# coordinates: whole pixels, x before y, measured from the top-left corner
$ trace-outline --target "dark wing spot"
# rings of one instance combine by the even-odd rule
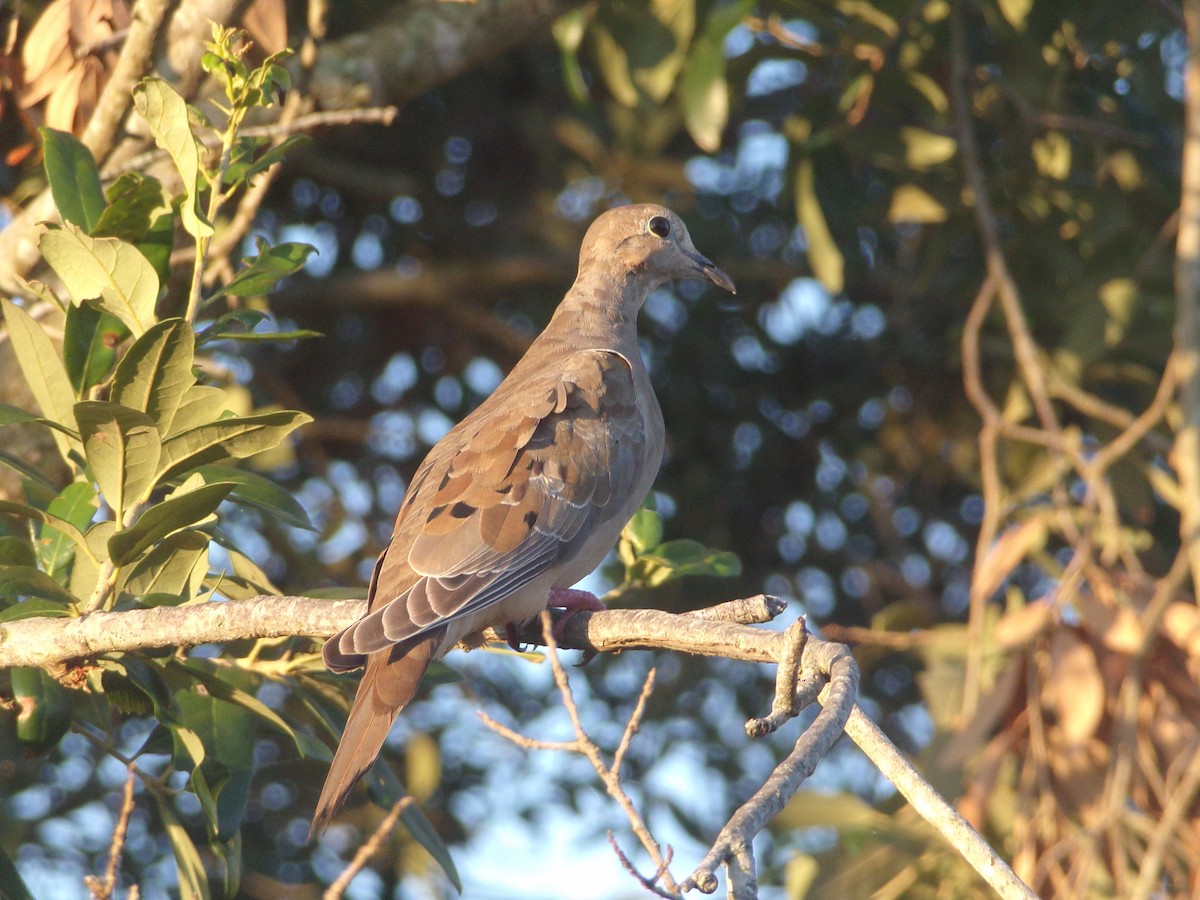
[[[529,528],[533,528],[537,521],[538,517],[537,511],[531,510],[526,512],[523,518],[525,525]]]
[[[454,518],[462,519],[467,518],[476,513],[476,507],[464,502],[458,501],[450,510],[450,515]]]
[[[426,523],[429,523],[440,517],[441,514],[446,510],[446,506],[442,505],[433,508],[426,519]]]

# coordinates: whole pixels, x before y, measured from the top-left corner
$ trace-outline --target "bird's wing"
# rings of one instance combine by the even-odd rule
[[[573,354],[515,390],[460,432],[447,453],[436,449],[414,479],[392,540],[377,564],[368,614],[327,644],[326,660],[342,669],[361,663],[362,657],[391,645],[418,641],[425,633],[496,605],[554,567],[574,558],[596,528],[617,516],[648,462],[646,431],[629,362],[613,351],[589,350]]]

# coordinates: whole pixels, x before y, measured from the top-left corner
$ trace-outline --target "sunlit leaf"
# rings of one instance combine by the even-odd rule
[[[815,190],[813,165],[810,158],[801,161],[798,167],[796,181],[796,211],[798,220],[803,227],[808,241],[808,258],[814,274],[832,295],[840,293],[844,286],[844,259],[831,234]]]
[[[113,237],[135,245],[146,240],[155,224],[164,216],[171,217],[173,209],[170,197],[157,179],[139,172],[125,172],[107,190],[108,205],[92,233],[97,236]]]
[[[130,347],[117,367],[112,384],[112,398],[114,402],[146,413],[153,421],[160,435],[165,436],[171,432],[176,413],[186,394],[196,382],[193,370],[195,340],[191,326],[184,319],[174,318],[161,321],[152,327]]]
[[[199,145],[190,127],[187,104],[175,89],[159,77],[149,77],[140,82],[133,92],[134,108],[147,121],[157,145],[168,153],[181,177],[185,192],[184,201],[181,205],[181,215],[184,227],[194,238],[210,236],[214,230],[199,207],[199,196],[205,182],[200,163]]]
[[[1025,29],[1026,20],[1033,5],[1033,0],[996,0],[1002,14],[1015,30],[1019,32]]]
[[[72,430],[75,426],[73,411],[75,396],[59,354],[41,326],[25,311],[6,299],[0,299],[0,306],[4,313],[10,343],[30,390],[46,418]],[[61,455],[67,459],[70,448],[80,444],[56,432],[54,439]]]
[[[900,135],[905,147],[905,162],[913,168],[923,170],[951,160],[957,152],[957,140],[951,136],[938,134],[918,127],[906,127],[900,129]]]
[[[693,139],[702,150],[711,153],[718,149],[728,116],[729,103],[724,46],[726,37],[753,8],[753,0],[738,0],[730,5],[715,9],[709,14],[702,33],[693,44],[679,81],[679,88],[685,123]]]
[[[167,478],[195,467],[228,458],[244,458],[275,447],[296,428],[312,420],[307,414],[290,411],[280,411],[250,416],[225,419],[174,435],[163,442],[162,467],[159,478]]]
[[[172,805],[171,795],[153,791],[149,794],[155,802],[175,858],[178,877],[178,886],[181,900],[210,900],[208,877],[198,850],[178,818]]]
[[[146,500],[157,481],[156,477],[162,453],[162,447],[154,421],[145,413],[113,402],[85,401],[76,404],[75,411],[89,466],[106,500],[116,513],[119,523],[127,509]]]
[[[1056,180],[1065,180],[1071,172],[1072,152],[1070,140],[1061,131],[1048,131],[1031,142],[1031,151],[1036,167],[1041,174]]]
[[[695,27],[695,0],[654,0],[643,5],[604,4],[598,7],[596,17],[588,33],[594,44],[601,75],[615,98],[626,107],[637,107],[643,94],[651,103],[662,103],[669,95],[686,58]]]
[[[114,238],[93,238],[66,221],[61,228],[52,228],[42,235],[39,248],[46,260],[62,280],[76,306],[90,300],[97,304],[100,309],[118,318],[136,335],[140,335],[153,323],[155,306],[160,288],[159,278],[152,265],[136,247]]]
[[[169,535],[147,553],[132,569],[118,589],[141,600],[151,595],[162,599],[151,605],[161,605],[165,598],[174,598],[172,602],[182,602],[195,596],[208,570],[209,562],[209,539],[207,535],[194,531],[181,531]]]
[[[949,214],[944,206],[916,184],[903,184],[894,190],[888,214],[888,220],[895,223],[905,222],[934,223],[945,221]]]
[[[114,533],[108,542],[108,550],[114,562],[119,565],[124,565],[132,561],[155,542],[174,532],[201,522],[213,513],[234,486],[226,484],[212,484],[200,487],[187,493],[169,498],[150,507],[128,528]]]
[[[229,394],[225,389],[212,386],[196,384],[189,388],[182,398],[171,424],[170,435],[173,436],[213,422],[220,418],[223,412],[234,408]]]
[[[232,280],[214,293],[213,298],[225,295],[242,297],[259,295],[273,291],[282,279],[300,270],[304,265],[309,255],[316,252],[316,248],[305,243],[285,242],[270,246],[263,238],[256,238],[257,254],[253,257],[246,259],[244,267],[237,272]]]
[[[257,473],[221,465],[205,465],[194,470],[208,483],[231,483],[235,486],[228,499],[232,501],[263,510],[281,523],[311,530],[315,529],[305,510],[290,491],[285,490],[275,482]]]

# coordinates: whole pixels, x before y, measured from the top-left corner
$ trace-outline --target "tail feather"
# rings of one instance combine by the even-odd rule
[[[324,830],[360,777],[370,768],[398,714],[414,695],[441,642],[441,633],[435,633],[409,648],[396,659],[393,647],[370,654],[366,662],[366,669],[357,691],[342,738],[336,750],[310,826],[309,839]]]

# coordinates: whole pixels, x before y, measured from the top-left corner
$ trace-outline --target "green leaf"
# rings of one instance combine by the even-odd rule
[[[192,684],[175,692],[175,700],[181,720],[197,737],[205,749],[204,759],[199,765],[200,772],[193,771],[193,779],[199,773],[212,798],[215,819],[209,818],[217,840],[227,840],[240,828],[246,809],[249,785],[254,769],[253,754],[256,731],[255,717],[244,708],[211,695],[197,691]]]
[[[690,539],[668,541],[658,546],[653,553],[641,556],[639,561],[648,565],[647,583],[653,587],[686,575],[706,575],[722,577],[731,577],[741,574],[741,561],[733,552],[716,550]]]
[[[24,539],[13,536],[0,536],[0,571],[6,566],[23,566],[36,567],[37,559],[32,546]]]
[[[193,370],[195,340],[191,326],[184,319],[174,318],[161,321],[152,327],[130,347],[118,366],[113,380],[112,397],[114,402],[146,413],[153,421],[160,435],[169,435],[177,411],[186,394],[195,383]]]
[[[813,164],[811,159],[805,159],[800,162],[797,172],[795,189],[797,219],[803,227],[808,241],[808,260],[814,274],[831,294],[839,294],[844,286],[844,258],[830,231],[815,190]]]
[[[71,711],[66,689],[40,668],[17,667],[10,670],[13,697],[18,707],[17,724],[17,736],[19,741],[29,752],[40,754],[56,746],[70,725]]]
[[[197,593],[209,568],[209,536],[198,531],[179,531],[166,537],[137,563],[119,586],[120,591],[143,601],[143,605],[171,605],[191,599]],[[157,602],[151,603],[145,599],[153,594]]]
[[[171,437],[203,425],[209,424],[219,419],[221,415],[232,402],[224,389],[205,385],[193,385],[184,395],[172,421]]]
[[[60,434],[76,441],[80,440],[78,433],[75,429],[65,427],[49,419],[8,404],[0,403],[0,427],[5,425],[30,423],[41,424],[53,429]]]
[[[147,509],[131,527],[114,533],[108,542],[108,551],[114,563],[120,566],[130,563],[155,542],[164,538],[170,534],[200,522],[213,513],[234,487],[228,484],[205,485],[183,494],[171,497]]]
[[[158,146],[170,155],[181,177],[185,192],[185,199],[181,206],[182,222],[188,233],[197,238],[211,236],[214,230],[199,207],[199,196],[205,181],[200,165],[200,147],[191,130],[187,105],[183,99],[167,82],[157,77],[149,77],[141,81],[134,90],[134,108],[147,122]]]
[[[217,465],[206,465],[193,470],[208,483],[231,483],[235,485],[229,497],[232,501],[263,510],[282,523],[310,530],[316,530],[304,509],[290,492],[282,488],[275,482],[254,472]]]
[[[71,222],[91,234],[105,209],[105,198],[95,160],[85,145],[71,134],[41,126],[38,130],[43,140],[44,165],[54,201],[64,221]]]
[[[625,527],[625,535],[631,542],[635,551],[639,556],[659,546],[662,541],[663,533],[663,525],[662,520],[658,513],[651,509],[643,507],[634,515]]]
[[[116,347],[130,332],[123,322],[90,304],[78,306],[69,306],[66,315],[63,344],[63,353],[66,370],[76,397],[83,398],[91,387],[103,381],[111,370],[116,358]]]
[[[108,519],[92,524],[84,533],[86,553],[77,553],[71,569],[68,590],[77,597],[89,597],[96,588],[101,564],[109,559],[107,542],[116,529],[116,524]]]
[[[116,521],[123,524],[126,511],[147,500],[157,481],[156,476],[162,454],[162,446],[153,420],[145,413],[116,403],[96,401],[76,403],[75,412],[90,468],[106,500],[116,513]]]
[[[0,614],[0,622],[10,622],[28,618],[43,617],[63,618],[72,616],[70,610],[62,604],[54,601],[35,598],[31,598],[8,606]]]
[[[39,483],[43,488],[52,492],[56,488],[56,484],[44,473],[30,465],[25,461],[8,452],[0,450],[0,464],[7,466],[20,474],[27,483]]]
[[[192,468],[227,458],[244,458],[275,447],[298,427],[313,420],[306,414],[293,411],[278,411],[244,417],[234,417],[194,428],[167,438],[163,443],[160,479],[171,477]]]
[[[172,213],[161,215],[153,221],[146,237],[135,244],[151,264],[158,276],[161,284],[169,283],[171,275],[171,257],[174,247],[174,239],[176,228],[176,218],[172,209]]]
[[[197,335],[197,344],[220,340],[236,340],[254,342],[287,341],[296,339],[325,336],[321,333],[309,330],[296,330],[288,332],[271,331],[259,332],[253,331],[257,326],[271,317],[267,314],[255,309],[239,309],[224,314]]]
[[[695,28],[695,0],[659,0],[653,4],[603,4],[599,6],[589,35],[593,39],[600,71],[614,97],[624,106],[635,108],[644,99],[655,105],[661,104],[669,95],[684,62]]]
[[[79,481],[67,486],[47,507],[47,512],[70,523],[82,532],[90,525],[98,506],[95,488],[90,481]],[[36,547],[41,569],[59,580],[75,556],[75,547],[71,538],[51,525],[42,523]]]
[[[0,500],[0,513],[7,513],[20,516],[51,525],[56,529],[66,535],[78,548],[82,548],[87,556],[95,559],[82,532],[69,521],[51,513],[14,501]]]
[[[165,216],[169,219],[174,214],[171,199],[158,179],[136,172],[128,172],[121,175],[107,190],[108,205],[92,233],[96,236],[113,237],[135,245],[145,241],[158,221]]]
[[[21,597],[34,597],[66,604],[74,603],[77,599],[47,574],[32,566],[20,565],[5,565],[0,568],[0,599],[11,599]]]
[[[21,876],[19,871],[8,854],[0,847],[0,895],[7,900],[35,900]]]
[[[721,137],[727,121],[729,105],[724,46],[726,37],[753,9],[753,0],[738,0],[726,6],[719,7],[709,14],[702,34],[693,44],[679,82],[679,90],[686,127],[696,143],[702,150],[713,154],[720,147]]]
[[[265,721],[291,741],[300,755],[304,757],[312,756],[316,745],[322,743],[305,732],[296,731],[284,719],[246,690],[233,685],[230,680],[240,676],[244,682],[254,676],[244,670],[231,668],[227,666],[215,666],[207,660],[193,658],[183,662],[173,660],[169,665],[185,669],[188,675],[204,686],[209,695],[237,706]]]
[[[10,343],[30,390],[46,418],[67,428],[74,428],[73,405],[75,396],[59,354],[41,326],[26,312],[7,299],[0,299],[0,307],[4,312]],[[79,447],[79,441],[72,442],[65,436],[56,432],[53,439],[65,461],[72,446]]]
[[[286,242],[270,247],[263,237],[256,237],[257,256],[244,259],[245,266],[237,272],[231,281],[215,293],[211,299],[225,295],[242,297],[266,294],[274,290],[280,281],[303,267],[309,255],[316,251],[315,247],[304,243]]]
[[[154,322],[154,309],[160,289],[159,277],[152,265],[136,247],[114,238],[92,238],[70,223],[66,221],[61,228],[53,228],[42,235],[39,248],[47,261],[62,280],[76,306],[91,299],[102,310],[118,318],[136,335],[140,335]]]
[[[165,830],[170,841],[176,862],[180,895],[180,900],[210,900],[208,880],[199,852],[176,815],[171,803],[170,796],[156,791],[149,792],[156,804]]]
[[[147,661],[131,654],[120,654],[114,658],[110,657],[100,657],[97,661],[106,673],[110,672],[123,679],[142,693],[152,706],[155,718],[164,723],[178,723],[178,713],[171,690],[164,678],[161,666]]]

